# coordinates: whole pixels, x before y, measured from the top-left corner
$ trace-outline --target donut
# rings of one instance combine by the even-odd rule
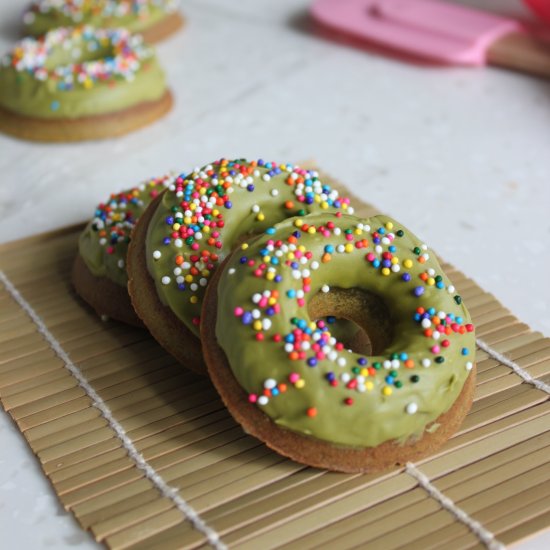
[[[98,30],[87,26],[75,28],[61,28],[50,31],[43,38],[25,38],[0,60],[0,130],[17,137],[37,141],[76,141],[117,136],[135,130],[152,122],[170,110],[172,103],[172,97],[153,50],[144,44],[140,36],[131,34],[125,29]]]
[[[129,291],[135,311],[158,342],[182,364],[199,373],[206,373],[199,337],[200,315],[205,288],[220,263],[238,243],[289,217],[323,211],[342,212],[353,212],[348,199],[340,197],[338,191],[320,180],[317,172],[291,165],[272,162],[223,159],[193,171],[187,178],[177,178],[174,185],[150,204],[136,226],[128,252]]]
[[[265,230],[265,234],[235,250],[215,274],[204,299],[201,336],[208,373],[230,412],[246,431],[285,456],[311,466],[346,472],[375,472],[432,454],[459,426],[471,405],[475,383],[475,334],[469,312],[429,248],[401,224],[386,216],[375,216],[368,219],[327,214],[289,219]],[[365,329],[370,341],[371,352],[360,353],[344,348],[320,317],[329,313],[353,320]]]
[[[23,32],[25,36],[40,36],[55,28],[85,24],[100,28],[126,28],[132,33],[140,33],[146,42],[154,43],[164,39],[179,30],[183,23],[183,19],[178,11],[178,2],[174,0],[34,0],[25,10],[23,14]]]
[[[139,185],[110,196],[108,200],[98,205],[92,218],[79,237],[78,250],[72,269],[72,283],[78,294],[101,316],[115,319],[139,327],[143,326],[132,307],[127,290],[126,256],[132,229],[148,204],[175,180],[175,174],[170,173],[158,178],[152,178],[143,182]]]

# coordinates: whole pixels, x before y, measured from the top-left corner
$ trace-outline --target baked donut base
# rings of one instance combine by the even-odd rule
[[[174,34],[183,27],[185,20],[179,12],[173,12],[162,19],[155,24],[140,33],[146,43],[157,43],[165,39]]]
[[[168,89],[160,99],[153,101],[145,102],[129,108],[109,113],[72,119],[45,119],[23,116],[0,107],[0,131],[22,139],[41,142],[71,142],[109,138],[123,135],[150,124],[167,113],[173,106],[173,95]]]
[[[75,289],[79,296],[93,308],[99,316],[105,316],[138,327],[143,328],[143,324],[133,309],[128,292],[126,287],[119,285],[106,277],[99,277],[94,275],[89,269],[79,253],[75,259],[73,264],[71,276],[72,282]]]
[[[148,227],[154,213],[160,202],[163,192],[151,202],[139,219],[133,230],[127,254],[128,290],[134,310],[153,336],[162,347],[172,355],[184,366],[199,374],[206,375],[206,370],[201,349],[201,342],[169,308],[161,302],[158,296],[154,281],[148,271],[146,257],[146,239]]]
[[[279,426],[256,406],[248,401],[248,396],[233,374],[224,351],[218,344],[215,333],[218,297],[217,288],[221,274],[226,266],[222,265],[213,276],[207,289],[202,312],[201,335],[204,356],[210,377],[228,410],[247,433],[259,439],[275,451],[296,461],[310,466],[350,473],[371,473],[402,466],[409,461],[414,461],[434,453],[460,426],[471,406],[475,389],[476,369],[472,369],[459,396],[449,410],[443,413],[433,422],[428,425],[420,438],[411,439],[403,444],[393,441],[387,441],[375,447],[359,448],[341,446],[300,434]],[[435,424],[439,425],[437,429],[430,433],[430,427]]]

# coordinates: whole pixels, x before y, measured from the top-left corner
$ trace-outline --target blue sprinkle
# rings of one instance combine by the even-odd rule
[[[271,391],[272,396],[277,396],[279,393],[279,389],[277,388],[272,388]]]
[[[296,295],[296,291],[293,289],[291,289],[287,291],[287,297],[292,298],[294,298]]]
[[[252,323],[253,317],[252,318],[252,313],[247,311],[248,312],[244,312],[241,318],[243,324],[247,325]]]
[[[276,229],[273,227],[266,229],[266,234],[271,235],[275,234],[276,233]]]
[[[461,351],[462,355],[466,356],[469,355],[469,349],[467,348],[462,348]]]
[[[402,278],[403,281],[408,282],[411,280],[411,275],[408,273],[404,273],[401,278]]]
[[[416,297],[419,297],[423,295],[425,290],[424,287],[420,286],[418,286],[414,288],[413,293]]]
[[[232,207],[232,203],[231,201],[227,201],[224,203],[224,207],[227,209],[231,209]]]
[[[312,357],[307,360],[308,367],[315,367],[317,364],[317,359],[313,357]]]
[[[57,111],[60,107],[60,102],[56,100],[53,100],[50,105],[51,110],[53,111]]]
[[[358,362],[358,364],[363,366],[367,364],[367,359],[363,357],[360,357],[357,362]]]

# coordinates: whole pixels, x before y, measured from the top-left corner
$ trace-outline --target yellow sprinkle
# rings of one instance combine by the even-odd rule
[[[195,203],[191,203],[189,206],[190,210],[194,211],[195,210],[196,210],[197,205]]]
[[[243,250],[246,250],[248,247],[249,246],[248,243],[243,243],[241,246],[242,251]]]
[[[290,261],[291,260],[295,258],[295,256],[293,252],[289,252],[287,255],[287,257]]]
[[[399,258],[394,256],[393,258],[392,256],[391,263],[394,264],[398,264],[399,262]]]
[[[191,296],[190,301],[190,303],[194,304],[198,303],[198,297],[196,296]]]
[[[273,298],[269,298],[268,303],[268,305],[272,306],[276,304],[277,303],[277,299],[272,297]],[[268,272],[268,274],[272,274],[274,278],[275,274],[274,272]]]
[[[303,224],[304,223],[302,219],[297,219],[296,221],[295,219],[294,225],[297,227],[301,227]]]
[[[312,226],[309,226],[307,232],[310,234],[315,234],[316,232],[316,228]]]
[[[93,87],[93,81],[89,79],[86,79],[83,83],[84,88],[89,89]]]
[[[369,374],[369,372],[367,368],[362,368],[360,372],[361,375],[364,376],[368,376]]]
[[[386,228],[389,230],[393,229],[393,227],[394,227],[392,222],[387,222],[386,224]]]
[[[210,275],[210,271],[207,269],[205,269],[201,271],[202,276],[205,277],[209,277]]]
[[[199,191],[200,195],[204,195],[206,192],[206,188],[202,187]]]
[[[179,230],[181,226],[179,222],[178,224],[177,222],[173,224],[172,228],[177,231],[178,230]]]
[[[254,330],[259,331],[262,329],[262,322],[259,320],[255,320],[253,324],[253,326]]]
[[[188,225],[192,223],[191,217],[187,217],[189,216],[185,217],[183,221],[184,221],[184,224]]]
[[[193,276],[190,274],[189,274],[185,276],[185,281],[189,283],[191,283],[193,280]]]
[[[327,202],[325,201],[323,201],[320,206],[322,207],[320,208],[327,210],[329,206]]]
[[[342,209],[346,210],[348,208],[348,204],[346,203],[344,203],[340,206],[342,206]]]
[[[210,230],[210,226],[204,226],[202,229],[203,232],[206,233],[210,233],[211,229]]]
[[[321,199],[319,195],[315,195],[314,200],[316,200],[314,201],[318,203],[322,200]]]
[[[268,263],[270,262],[271,257],[268,255],[267,255],[262,258],[263,262]]]
[[[368,391],[370,391],[372,390],[374,386],[373,382],[369,380],[365,382],[365,386]]]
[[[269,281],[270,281],[274,280],[275,276],[275,272],[271,272],[269,270],[266,274],[265,278]],[[274,303],[276,303],[275,301]],[[271,305],[273,305],[272,303]]]
[[[299,251],[302,252],[306,252],[306,247],[303,245],[299,245],[298,248]]]
[[[265,220],[265,216],[264,214],[260,212],[260,214],[259,212],[256,218],[258,221],[262,221]]]
[[[314,330],[318,327],[317,326],[315,322],[311,322],[309,325],[309,328],[313,330]]]
[[[385,267],[381,270],[382,275],[386,276],[390,275],[391,271],[389,268]]]
[[[363,234],[363,230],[359,228],[356,228],[354,232],[357,235],[361,235]]]
[[[393,391],[391,387],[389,386],[384,386],[384,387],[382,391],[385,396],[389,396],[391,395]]]
[[[304,379],[300,379],[296,381],[295,384],[294,384],[297,389],[302,389],[305,385],[305,381]]]
[[[411,268],[413,264],[412,260],[408,259],[407,259],[403,261],[403,264],[405,268]]]
[[[435,283],[435,279],[431,277],[429,279],[428,277],[427,283],[428,285],[433,286]]]
[[[214,209],[212,212],[212,215],[216,217],[217,216],[218,216],[220,212],[219,211],[218,209]]]
[[[354,247],[351,243],[347,243],[344,248],[346,253],[350,253],[353,252],[354,248]]]

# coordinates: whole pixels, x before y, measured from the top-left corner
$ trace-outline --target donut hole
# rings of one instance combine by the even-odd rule
[[[381,297],[373,293],[358,288],[346,289],[334,287],[327,293],[320,292],[313,296],[308,303],[308,311],[311,319],[335,318],[335,324],[328,323],[334,336],[348,348],[357,353],[365,355],[381,355],[391,343],[394,337],[390,310]]]
[[[68,66],[75,63],[81,64],[85,63],[103,61],[106,59],[113,58],[116,54],[114,47],[110,41],[101,41],[93,37],[87,40],[80,37],[68,39],[65,44],[52,48],[45,62],[45,68],[49,71],[57,69],[55,68]]]

